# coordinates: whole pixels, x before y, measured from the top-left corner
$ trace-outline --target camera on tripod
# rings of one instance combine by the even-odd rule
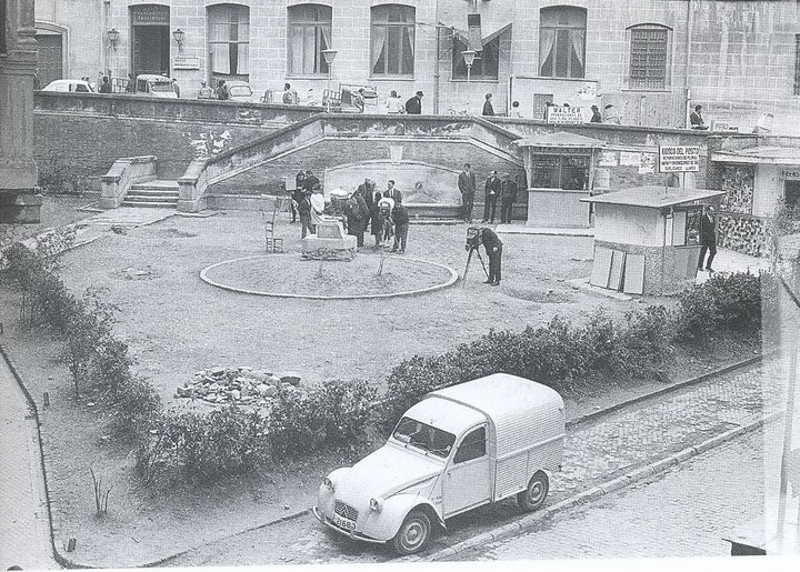
[[[465,246],[465,250],[468,251],[477,249],[482,243],[482,233],[480,227],[470,227],[467,229],[467,233]]]

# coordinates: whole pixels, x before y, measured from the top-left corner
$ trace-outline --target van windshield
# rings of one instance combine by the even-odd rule
[[[407,444],[441,458],[446,458],[449,454],[455,441],[455,435],[426,424],[404,416],[399,422],[393,434],[393,438],[399,442]]]
[[[156,92],[168,92],[173,90],[172,85],[169,81],[165,81],[149,80],[151,91]]]

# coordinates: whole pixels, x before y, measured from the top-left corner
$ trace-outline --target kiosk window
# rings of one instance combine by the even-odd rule
[[[800,180],[787,180],[785,183],[785,203],[791,208],[800,207]]]
[[[468,461],[482,457],[486,454],[486,434],[485,427],[480,427],[467,435],[462,442],[457,451],[454,458],[454,463],[459,463]]]
[[[551,188],[567,190],[585,190],[588,184],[589,174],[589,156],[583,156],[534,155],[532,162],[533,179],[531,183],[534,188]]]

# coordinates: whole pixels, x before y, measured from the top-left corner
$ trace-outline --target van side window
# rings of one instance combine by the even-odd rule
[[[486,454],[486,434],[485,427],[480,427],[467,435],[462,442],[455,455],[454,460],[455,464],[479,458]]]

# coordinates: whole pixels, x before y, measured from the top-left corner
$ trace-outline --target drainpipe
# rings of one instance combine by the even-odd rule
[[[440,39],[441,41],[440,33],[441,27],[439,19],[439,0],[436,0],[435,9],[435,24],[436,52],[436,57],[434,71],[434,79],[433,90],[434,94],[433,103],[433,112],[435,115],[439,113],[440,83]]]
[[[692,0],[687,0],[687,9],[686,14],[687,18],[685,51],[686,55],[685,64],[684,91],[685,99],[683,123],[685,127],[689,127],[689,121],[688,117],[690,112],[691,95],[689,78],[691,61],[691,48],[693,24],[693,9]]]

